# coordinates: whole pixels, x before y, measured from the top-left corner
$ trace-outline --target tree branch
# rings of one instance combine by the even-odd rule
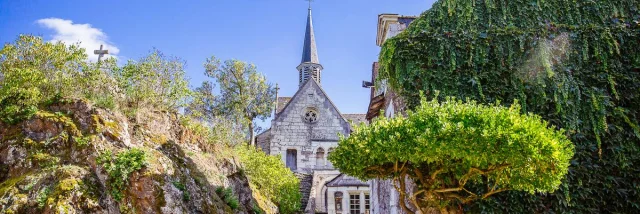
[[[490,196],[495,194],[509,190],[509,188],[503,188],[496,190],[492,190],[492,191],[487,193],[483,195],[482,194],[482,199],[485,199]]]
[[[396,191],[398,191],[400,199],[399,202],[400,207],[404,210],[405,213],[410,214],[415,214],[415,212],[407,207],[406,202],[406,196],[405,198],[406,191],[406,187],[404,184],[404,182],[401,182],[396,175],[393,180],[394,188],[395,186]],[[397,161],[396,163],[396,169],[397,167]],[[401,178],[404,179],[404,178],[405,177]]]

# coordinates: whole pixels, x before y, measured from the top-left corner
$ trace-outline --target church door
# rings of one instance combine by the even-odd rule
[[[286,165],[292,170],[297,170],[297,150],[293,149],[289,149],[288,151],[287,149],[286,161]]]

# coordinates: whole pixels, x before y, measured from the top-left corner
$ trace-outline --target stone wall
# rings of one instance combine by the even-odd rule
[[[256,137],[256,145],[264,152],[269,155],[270,153],[270,145],[271,133],[270,129],[260,134]]]
[[[326,199],[327,187],[324,185],[333,179],[341,173],[336,170],[315,170],[313,174],[312,187],[309,193],[309,199],[306,207],[305,212],[306,213],[327,212],[326,203],[327,205],[327,197]]]

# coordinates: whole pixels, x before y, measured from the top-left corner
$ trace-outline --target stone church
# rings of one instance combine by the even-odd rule
[[[341,173],[335,169],[327,159],[328,156],[338,144],[339,134],[349,135],[351,131],[351,124],[366,122],[366,114],[342,114],[323,89],[321,84],[323,67],[319,61],[312,22],[311,8],[309,7],[301,62],[297,67],[299,79],[297,92],[291,97],[277,97],[274,116],[270,128],[256,137],[258,146],[266,153],[272,155],[280,155],[287,167],[297,174],[301,181],[301,191],[303,195],[302,206],[305,213],[351,213],[364,214],[370,212],[369,184]]]

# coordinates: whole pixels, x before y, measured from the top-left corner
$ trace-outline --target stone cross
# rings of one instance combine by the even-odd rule
[[[278,93],[280,88],[279,88],[277,83],[276,82],[275,91],[275,101],[274,116],[274,118],[277,113],[278,105]]]
[[[108,50],[104,49],[103,51],[103,45],[100,45],[100,49],[98,50],[94,50],[94,54],[97,55],[98,55],[98,63],[100,62],[101,58],[105,55],[109,54]]]

